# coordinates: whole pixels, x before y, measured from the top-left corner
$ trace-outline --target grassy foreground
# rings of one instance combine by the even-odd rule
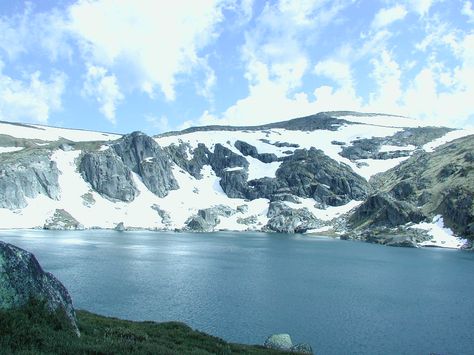
[[[284,352],[275,351],[261,347],[227,343],[221,339],[193,330],[185,324],[176,322],[159,323],[151,322],[135,322],[105,317],[83,311],[77,311],[78,325],[82,336],[77,337],[72,331],[63,313],[58,312],[54,314],[47,311],[43,303],[33,301],[26,306],[17,310],[0,310],[0,354],[22,354],[26,355],[51,354],[284,354]]]

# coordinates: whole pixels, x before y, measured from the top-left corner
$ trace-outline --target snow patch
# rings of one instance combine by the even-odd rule
[[[264,163],[259,160],[249,156],[245,157],[249,163],[248,171],[249,175],[248,180],[260,179],[266,177],[275,178],[277,169],[281,166],[281,162]]]
[[[445,135],[435,140],[424,145],[423,148],[426,152],[432,152],[438,147],[444,144],[452,141],[459,138],[474,134],[474,129],[463,129],[461,130],[457,130],[449,132]]]
[[[344,115],[342,116],[338,116],[339,119],[342,119],[347,121],[369,125],[375,125],[387,127],[414,128],[414,127],[427,126],[427,125],[415,119],[410,118],[401,116],[379,115],[370,115],[366,116],[352,115]]]
[[[55,141],[61,138],[77,142],[86,141],[106,141],[118,139],[122,135],[92,131],[61,128],[37,125],[24,125],[5,122],[0,122],[0,132],[3,134],[18,138],[37,139],[47,141]]]
[[[451,229],[447,227],[445,227],[442,215],[438,215],[433,218],[431,223],[423,222],[409,227],[419,229],[426,230],[433,239],[419,243],[420,246],[433,246],[447,248],[453,248],[458,249],[462,247],[467,241],[461,238],[455,237]]]
[[[9,153],[19,151],[25,149],[22,147],[0,147],[0,154],[5,153]]]
[[[417,148],[413,145],[402,146],[388,145],[384,145],[380,147],[379,152],[384,152],[403,151],[412,151],[416,149]]]

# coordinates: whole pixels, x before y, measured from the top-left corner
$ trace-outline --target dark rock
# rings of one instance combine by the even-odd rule
[[[247,183],[248,175],[247,170],[243,169],[239,170],[231,170],[221,171],[220,176],[221,176],[220,185],[228,197],[233,198],[247,198],[249,189]]]
[[[474,191],[469,190],[464,187],[451,187],[441,193],[441,201],[436,210],[435,209],[435,214],[439,214],[443,216],[444,224],[460,235],[473,239],[474,239]]]
[[[204,144],[200,143],[198,145],[191,153],[191,159],[189,159],[187,151],[191,149],[190,145],[183,143],[179,145],[172,144],[164,149],[170,157],[172,161],[178,165],[181,168],[190,174],[194,177],[198,179],[202,179],[201,171],[204,165],[209,165],[209,156],[212,154],[207,148]]]
[[[349,223],[354,227],[377,227],[381,226],[386,227],[393,227],[405,224],[409,222],[418,223],[426,219],[426,218],[422,212],[414,206],[406,202],[396,200],[386,193],[380,193],[371,196],[362,204],[358,207],[349,219]]]
[[[249,169],[248,168],[249,164],[245,158],[235,153],[229,149],[220,144],[216,144],[214,148],[214,152],[210,157],[209,162],[217,176],[221,177],[225,171],[229,168],[241,167],[245,170]]]
[[[111,150],[87,153],[82,157],[79,169],[85,181],[89,182],[94,190],[106,197],[113,200],[119,200],[127,202],[133,201],[138,192],[133,182],[130,169],[124,165],[123,161]]]
[[[140,132],[135,132],[124,136],[115,142],[111,147],[129,169],[140,176],[145,186],[156,195],[160,197],[166,196],[170,190],[174,190],[179,188],[178,184],[173,175],[171,162],[165,151],[156,143],[154,139]]]
[[[333,206],[337,206],[342,205],[352,200],[363,200],[367,195],[369,185],[365,179],[353,172],[351,168],[345,164],[341,164],[330,158],[320,150],[312,148],[309,150],[296,150],[292,156],[284,158],[282,163],[276,174],[277,179],[289,187],[292,194],[302,197],[310,197],[321,203]]]
[[[79,335],[79,331],[76,322],[76,318],[71,298],[66,288],[52,274],[43,271],[33,254],[17,247],[0,241],[0,309],[12,309],[24,306],[32,299],[46,302],[47,307],[53,312],[58,310],[64,311],[70,323],[72,329]]]

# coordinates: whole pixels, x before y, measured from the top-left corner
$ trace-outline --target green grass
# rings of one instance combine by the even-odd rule
[[[260,347],[228,343],[223,340],[192,329],[183,323],[173,322],[162,323],[148,322],[135,322],[105,317],[84,311],[77,311],[78,324],[81,334],[80,338],[76,336],[67,322],[64,314],[60,312],[50,313],[41,302],[31,301],[27,306],[16,310],[0,310],[0,354],[21,354],[26,355],[59,354],[197,354],[285,354],[285,353]]]

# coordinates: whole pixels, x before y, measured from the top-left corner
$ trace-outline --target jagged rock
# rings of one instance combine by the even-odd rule
[[[445,225],[451,228],[460,235],[472,238],[474,237],[474,192],[464,187],[452,187],[441,192],[441,201],[438,207],[435,211],[435,214],[439,214],[443,216]]]
[[[265,177],[264,178],[256,179],[249,181],[247,185],[247,189],[245,191],[245,197],[251,200],[259,198],[266,198],[271,199],[275,194],[288,193],[289,190],[285,183],[275,178]]]
[[[237,223],[249,226],[252,225],[256,224],[258,221],[258,219],[256,215],[251,215],[251,216],[244,218],[237,218]]]
[[[238,210],[236,211],[240,213],[244,213],[248,212],[249,207],[247,206],[249,205],[239,205],[241,206],[237,206],[236,210]]]
[[[44,225],[43,228],[49,230],[81,230],[85,227],[75,219],[70,213],[63,209],[56,209],[54,214],[49,218]]]
[[[249,144],[243,141],[237,140],[234,145],[244,156],[250,156],[263,162],[264,163],[269,163],[273,162],[278,161],[278,157],[275,154],[271,153],[263,153],[259,154],[255,146]]]
[[[165,225],[169,225],[172,223],[170,214],[164,210],[159,207],[159,206],[155,204],[151,208],[156,211],[158,212],[158,214],[161,218],[161,222]]]
[[[16,209],[27,207],[27,198],[34,198],[40,194],[44,195],[54,200],[58,200],[60,195],[60,188],[58,182],[59,171],[55,162],[50,160],[49,155],[44,152],[32,152],[29,154],[16,155],[0,161],[0,208]]]
[[[118,223],[115,227],[114,230],[117,231],[121,232],[126,231],[126,228],[123,222]]]
[[[228,206],[222,205],[218,205],[210,208],[200,209],[196,215],[189,218],[186,222],[186,229],[189,230],[201,232],[209,232],[213,231],[216,226],[220,223],[220,216],[224,217],[228,217],[238,212]]]
[[[216,144],[214,148],[214,152],[210,157],[209,162],[212,168],[217,176],[221,177],[226,170],[226,169],[231,168],[241,167],[245,170],[249,169],[248,168],[249,164],[245,158],[235,153],[221,144]]]
[[[310,229],[315,229],[320,227],[323,225],[321,221],[314,216],[307,208],[293,209],[289,207],[283,202],[270,202],[269,209],[267,215],[269,219],[265,228],[265,229],[277,232],[288,233],[303,233]]]
[[[293,345],[291,338],[289,334],[273,334],[266,339],[264,343],[264,347],[271,349],[287,351],[290,351]]]
[[[0,241],[0,309],[11,309],[21,307],[27,304],[31,298],[46,302],[47,307],[52,311],[60,310],[64,311],[70,323],[72,329],[79,335],[79,331],[76,322],[76,317],[71,298],[66,288],[50,273],[44,272],[33,254],[10,244]]]
[[[352,200],[362,200],[366,197],[369,186],[366,180],[352,171],[350,167],[344,164],[340,164],[326,155],[320,150],[313,148],[309,150],[303,149],[295,151],[293,155],[285,158],[276,173],[277,180],[284,182],[289,188],[292,194],[302,197],[311,197],[323,204],[334,206],[342,205]]]
[[[239,170],[229,170],[221,172],[221,176],[220,185],[228,197],[233,198],[246,198],[248,195],[248,190],[247,184],[248,174],[247,170],[241,169]]]
[[[113,150],[122,160],[125,166],[140,176],[145,186],[156,195],[160,197],[166,196],[170,190],[174,190],[179,188],[178,184],[173,175],[172,170],[171,161],[163,149],[156,143],[154,139],[140,132],[134,132],[121,138],[112,145]]]
[[[290,351],[293,352],[301,354],[314,354],[311,345],[306,343],[302,343],[294,345],[290,349]]]
[[[200,143],[198,145],[191,153],[191,158],[190,160],[187,152],[192,148],[187,144],[182,143],[179,145],[172,144],[164,149],[175,163],[181,168],[190,174],[194,177],[198,179],[202,179],[201,171],[204,165],[209,165],[209,156],[212,154],[207,148],[204,144]]]
[[[426,219],[425,215],[415,207],[409,203],[396,200],[387,193],[379,193],[371,196],[362,204],[358,207],[349,219],[349,223],[354,227],[361,227],[365,228],[370,227],[393,227],[406,224],[406,223],[411,222],[418,223]]]
[[[133,182],[130,170],[126,167],[121,159],[111,150],[87,153],[82,157],[79,169],[85,181],[89,182],[94,190],[106,197],[110,199],[128,202],[133,201],[138,192]]]

